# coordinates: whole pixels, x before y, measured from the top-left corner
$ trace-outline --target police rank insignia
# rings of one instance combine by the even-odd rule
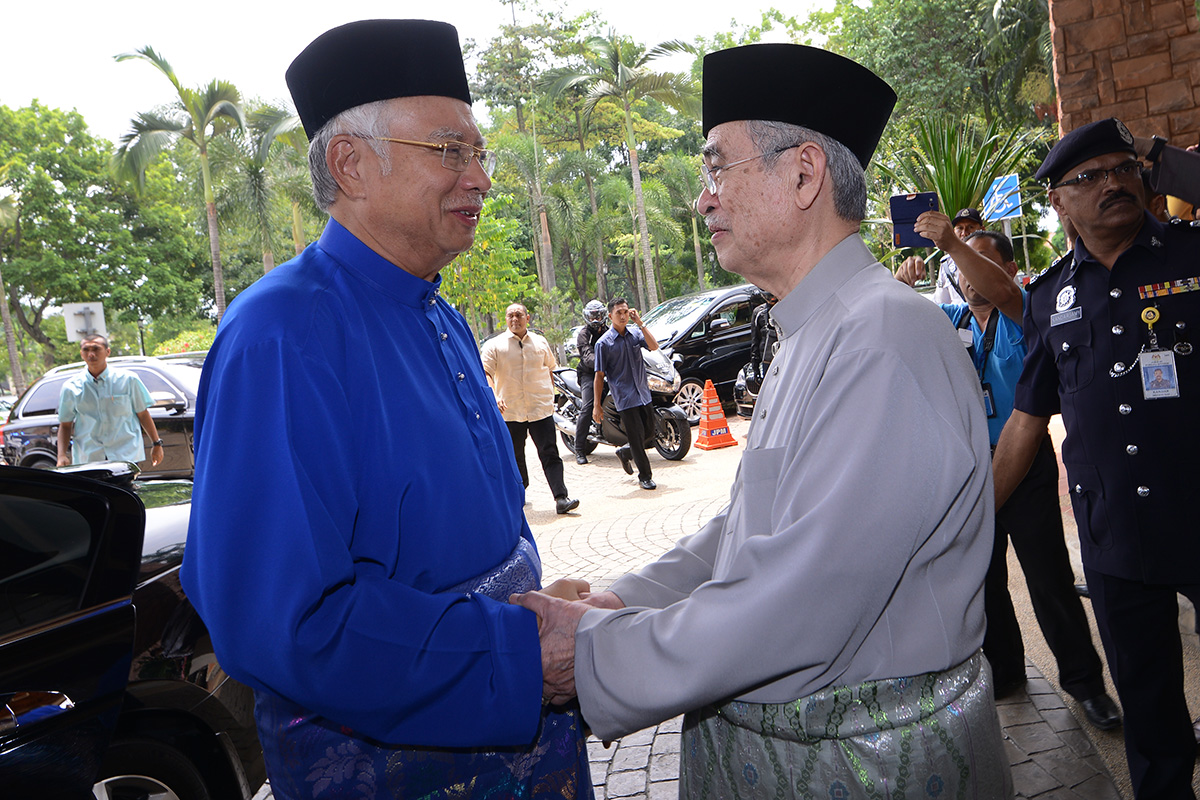
[[[1075,301],[1076,295],[1076,291],[1074,286],[1067,286],[1062,289],[1057,296],[1056,301],[1056,310],[1061,312],[1071,308]]]

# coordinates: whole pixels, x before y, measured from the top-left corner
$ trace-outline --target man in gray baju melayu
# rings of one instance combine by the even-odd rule
[[[988,434],[978,380],[957,336],[938,309],[891,278],[858,237],[866,200],[864,174],[896,99],[891,87],[856,63],[818,49],[773,43],[714,52],[704,59],[704,189],[697,200],[722,266],[781,298],[771,314],[780,334],[780,346],[766,376],[727,508],[652,564],[599,592],[574,603],[531,592],[514,600],[538,612],[546,697],[556,703],[576,694],[594,734],[611,739],[685,712],[680,794],[686,798],[803,797],[1012,797],[1012,788],[986,662],[980,651],[984,633],[983,584],[992,550],[993,495]]]

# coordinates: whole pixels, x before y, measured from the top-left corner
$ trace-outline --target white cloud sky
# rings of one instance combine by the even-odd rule
[[[51,107],[79,110],[95,134],[115,141],[128,130],[131,117],[175,98],[169,83],[152,65],[140,61],[116,62],[113,57],[149,44],[172,65],[183,86],[196,87],[215,78],[232,81],[245,96],[289,102],[283,71],[299,51],[323,31],[358,18],[415,17],[442,19],[456,25],[462,39],[472,38],[485,45],[512,16],[512,8],[499,0],[462,0],[444,3],[366,0],[353,4],[264,2],[260,0],[210,0],[200,3],[166,2],[117,4],[100,0],[67,0],[59,3],[11,2],[0,15],[5,31],[0,70],[0,104],[14,108],[27,106],[33,98]],[[596,8],[610,26],[648,46],[669,39],[690,40],[726,29],[733,17],[739,25],[757,24],[764,9],[778,7],[798,17],[806,16],[809,8],[831,4],[822,0],[755,0],[737,5],[711,0],[565,0],[569,13],[577,14]],[[528,24],[535,20],[535,12],[517,8],[517,23]],[[561,0],[546,0],[541,7],[556,7]]]

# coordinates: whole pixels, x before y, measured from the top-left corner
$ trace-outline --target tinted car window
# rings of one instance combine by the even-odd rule
[[[84,511],[67,503],[43,497],[1,496],[0,501],[0,636],[77,610],[85,589],[93,547],[93,532]]]
[[[57,414],[59,398],[63,384],[67,378],[48,380],[33,389],[22,410],[22,416],[29,416]]]
[[[184,400],[178,390],[157,373],[151,370],[134,367],[129,370],[134,373],[141,381],[148,391],[152,393],[159,392],[165,392],[170,394],[182,401]]]
[[[713,317],[726,319],[730,324],[731,328],[750,324],[752,313],[752,308],[751,303],[747,300],[723,308]]]

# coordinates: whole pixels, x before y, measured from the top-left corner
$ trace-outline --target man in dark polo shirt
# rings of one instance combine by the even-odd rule
[[[630,443],[617,449],[617,454],[627,474],[633,474],[632,462],[637,464],[640,487],[649,490],[656,489],[649,460],[645,450],[646,433],[654,424],[653,413],[644,360],[640,352],[642,348],[655,352],[659,346],[653,334],[644,326],[637,310],[629,308],[626,299],[616,297],[609,301],[608,308],[611,327],[595,344],[594,397],[601,398],[605,376]],[[603,415],[602,404],[597,401],[593,411],[595,422],[601,422]],[[627,327],[631,320],[638,328]]]
[[[1067,433],[1062,452],[1080,537],[1083,564],[1099,631],[1125,716],[1125,744],[1136,798],[1195,798],[1191,786],[1196,747],[1184,695],[1177,592],[1200,601],[1200,537],[1195,535],[1192,498],[1200,479],[1200,426],[1200,358],[1189,341],[1190,328],[1200,323],[1200,232],[1187,226],[1162,224],[1145,211],[1143,188],[1133,137],[1119,120],[1107,118],[1068,133],[1050,152],[1036,176],[1048,181],[1052,207],[1079,232],[1072,251],[1032,283],[1023,321],[1028,352],[1015,394],[1014,412],[1001,434],[994,461],[997,508],[1023,477],[1053,414],[1061,412]],[[1155,368],[1172,371],[1176,378],[1173,390],[1151,387]]]

